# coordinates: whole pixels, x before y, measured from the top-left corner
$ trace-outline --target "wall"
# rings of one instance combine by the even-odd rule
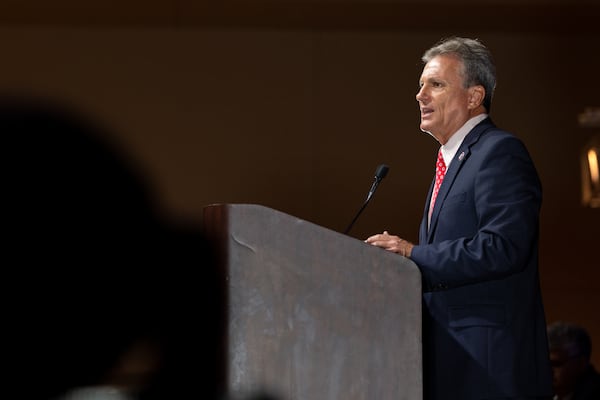
[[[579,322],[589,328],[595,342],[600,344],[600,320],[596,317],[600,299],[598,248],[600,235],[600,210],[580,207],[579,154],[594,129],[577,127],[577,115],[587,106],[598,106],[599,34],[580,33],[566,34],[387,31],[146,28],[81,28],[7,27],[0,29],[0,48],[4,49],[0,69],[0,88],[37,93],[73,104],[107,124],[144,170],[156,189],[166,216],[200,221],[203,206],[214,203],[259,203],[341,232],[359,209],[371,184],[376,165],[387,162],[391,170],[351,233],[358,239],[385,229],[415,241],[426,192],[432,178],[437,142],[418,130],[418,111],[414,97],[421,68],[419,60],[422,51],[442,37],[454,33],[480,37],[492,50],[498,64],[499,82],[492,114],[497,124],[516,133],[525,141],[539,170],[545,194],[541,225],[541,275],[548,320],[564,319]],[[595,365],[600,366],[600,351],[594,352]]]

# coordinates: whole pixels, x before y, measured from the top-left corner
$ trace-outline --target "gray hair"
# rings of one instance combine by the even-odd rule
[[[477,85],[482,85],[485,90],[485,97],[482,103],[489,114],[492,99],[496,84],[496,68],[491,53],[479,40],[459,37],[450,37],[441,41],[431,48],[426,51],[422,57],[422,62],[427,63],[436,56],[443,55],[451,55],[456,57],[463,62],[463,75],[465,88]]]
[[[591,340],[589,335],[584,328],[575,324],[561,321],[558,321],[548,326],[547,330],[549,346],[549,350],[563,350],[567,352],[570,357],[583,356],[589,361],[591,354]]]

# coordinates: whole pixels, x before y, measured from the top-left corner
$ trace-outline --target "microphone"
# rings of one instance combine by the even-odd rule
[[[343,233],[348,234],[349,232],[360,215],[366,207],[376,190],[379,184],[387,174],[389,170],[389,166],[382,164],[377,167],[375,174],[374,181],[367,195],[366,199],[350,224]]]

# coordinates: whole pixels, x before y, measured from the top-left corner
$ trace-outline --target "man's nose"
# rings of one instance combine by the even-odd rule
[[[416,96],[416,100],[419,102],[423,102],[425,101],[427,97],[425,92],[424,87],[421,87],[417,93]]]

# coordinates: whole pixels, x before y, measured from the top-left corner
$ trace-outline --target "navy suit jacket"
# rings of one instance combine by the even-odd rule
[[[436,200],[429,229],[427,219],[430,189],[419,234],[419,244],[413,248],[411,258],[419,267],[423,280],[423,316],[424,390],[426,399],[447,400],[493,399],[528,396],[549,396],[552,392],[545,319],[538,276],[539,215],[541,204],[541,185],[533,163],[523,143],[516,137],[499,129],[487,118],[472,129],[463,141],[447,171]]]

